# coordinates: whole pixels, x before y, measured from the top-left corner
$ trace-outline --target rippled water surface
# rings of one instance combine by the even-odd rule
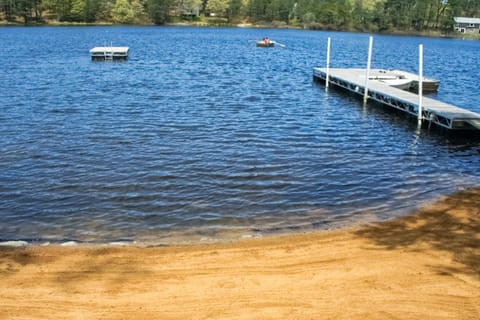
[[[453,138],[425,129],[417,130],[415,122],[376,106],[363,107],[358,99],[334,90],[328,91],[312,82],[312,67],[325,64],[326,38],[332,37],[332,67],[366,67],[368,35],[287,30],[164,27],[111,27],[0,28],[0,240],[56,241],[136,241],[170,243],[330,227],[374,219],[383,219],[406,213],[428,199],[480,183],[480,145],[478,140]],[[424,74],[442,80],[437,98],[480,113],[478,53],[480,42],[428,38],[375,36],[373,67],[417,71],[417,46],[423,42],[425,54]],[[120,63],[91,62],[88,49],[111,44],[130,47],[130,60]],[[254,41],[267,36],[287,46],[267,49],[255,47]]]

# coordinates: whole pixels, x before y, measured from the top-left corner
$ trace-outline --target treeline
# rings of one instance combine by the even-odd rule
[[[185,20],[201,20],[207,17],[215,17],[216,21],[225,21],[225,23],[265,23],[279,26],[286,25],[317,29],[354,30],[377,32],[399,31],[452,30],[453,16],[480,17],[480,0],[475,0],[0,0],[0,20],[11,22],[21,22],[26,24],[51,22],[70,23],[156,24],[163,24],[174,21]]]

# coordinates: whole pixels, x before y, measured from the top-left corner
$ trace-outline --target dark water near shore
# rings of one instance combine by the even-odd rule
[[[468,186],[480,184],[480,144],[478,140],[458,139],[425,130],[417,130],[415,122],[375,106],[363,108],[359,100],[334,90],[328,92],[312,82],[312,67],[325,64],[326,38],[332,37],[332,67],[366,67],[368,35],[287,30],[151,27],[43,27],[39,28],[0,28],[0,240],[56,241],[139,241],[169,243],[331,227],[374,219],[384,219],[409,212],[423,202]],[[424,74],[442,80],[437,98],[480,113],[479,42],[411,37],[375,36],[373,67],[417,71],[417,45],[423,42],[425,54]],[[89,48],[111,44],[131,47],[130,60],[122,63],[98,63],[90,61]],[[267,36],[287,46],[268,49],[256,48],[253,40]]]

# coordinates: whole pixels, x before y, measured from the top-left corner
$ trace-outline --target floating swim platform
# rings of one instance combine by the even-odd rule
[[[94,61],[104,61],[123,60],[127,60],[128,58],[129,51],[129,47],[115,47],[109,46],[111,47],[95,47],[91,49],[90,48],[91,59]]]

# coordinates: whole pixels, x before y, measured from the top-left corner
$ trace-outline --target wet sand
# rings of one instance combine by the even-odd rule
[[[480,319],[480,189],[472,189],[446,197],[406,217],[353,229],[268,237],[223,244],[141,248],[132,246],[122,247],[88,247],[34,246],[18,248],[0,248],[0,319]]]

